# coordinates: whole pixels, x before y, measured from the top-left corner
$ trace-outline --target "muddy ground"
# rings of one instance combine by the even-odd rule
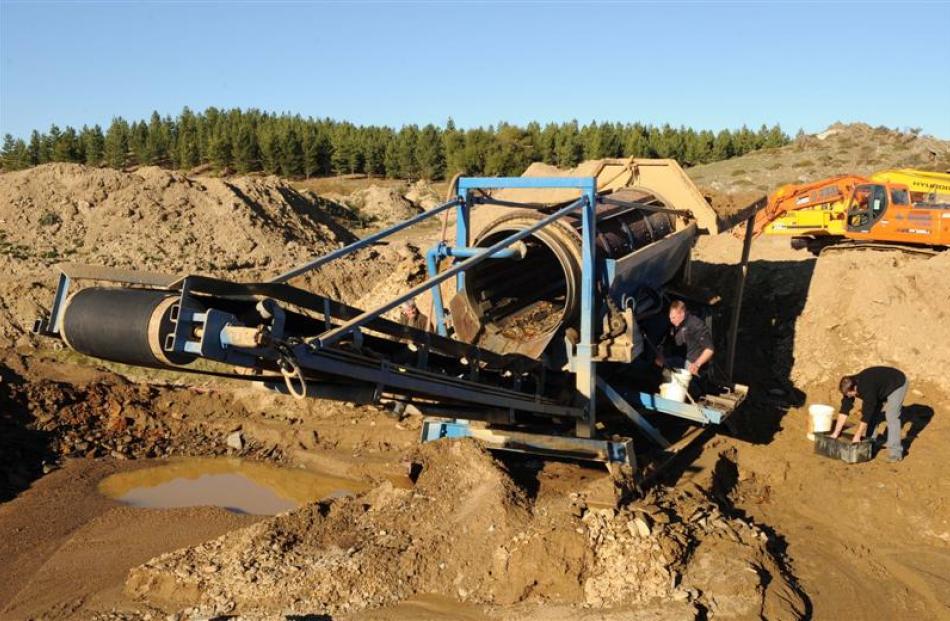
[[[33,339],[9,324],[0,370],[0,618],[115,619],[216,616],[411,619],[672,619],[695,618],[938,619],[950,617],[950,512],[942,456],[950,436],[945,383],[918,370],[940,364],[941,350],[911,343],[931,361],[889,345],[896,361],[913,372],[905,410],[906,460],[888,465],[882,458],[854,467],[817,457],[805,436],[807,404],[830,401],[837,372],[854,371],[867,327],[861,324],[830,352],[820,334],[832,328],[809,318],[827,305],[829,315],[855,312],[851,295],[867,286],[849,265],[816,266],[815,258],[790,251],[780,238],[755,241],[735,375],[754,389],[732,428],[704,434],[643,497],[618,504],[615,483],[602,469],[570,462],[491,456],[469,442],[417,443],[421,420],[412,414],[400,418],[381,408],[313,400],[301,403],[236,382],[103,365]],[[365,481],[368,492],[314,503],[277,517],[240,516],[217,508],[141,509],[124,506],[97,493],[98,483],[109,475],[189,456],[229,455]],[[384,297],[418,278],[418,238],[411,244],[381,250],[350,265],[359,287],[340,283],[341,273],[315,283],[353,301]],[[917,284],[877,298],[890,323],[913,322],[900,305],[926,313],[918,298],[940,293],[943,265],[874,256],[875,264],[897,261]],[[730,299],[740,242],[726,235],[699,242],[693,275]],[[146,180],[146,190],[167,192],[186,182]],[[7,301],[8,318],[33,310]],[[261,235],[275,251],[282,243],[264,228]],[[276,184],[271,194],[281,206],[286,197]],[[9,257],[7,274],[24,272]],[[221,187],[221,202],[232,201],[229,187]],[[412,472],[415,482],[394,486]]]

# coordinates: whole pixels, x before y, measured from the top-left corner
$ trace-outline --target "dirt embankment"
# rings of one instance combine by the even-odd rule
[[[946,252],[930,258],[893,251],[859,250],[824,252],[817,261],[805,304],[795,328],[793,381],[806,385],[837,380],[841,375],[859,371],[865,367],[883,364],[902,368],[912,381],[928,381],[950,394],[950,381],[946,367],[950,357],[950,339],[946,338],[944,326],[950,304],[950,253]]]

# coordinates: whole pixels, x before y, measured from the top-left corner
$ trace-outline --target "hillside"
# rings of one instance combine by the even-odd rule
[[[885,168],[908,167],[941,171],[950,169],[950,141],[883,128],[873,128],[863,123],[847,124],[838,123],[818,134],[801,136],[788,145],[777,148],[762,149],[743,156],[690,168],[687,172],[698,185],[720,191],[754,190],[769,192],[784,184],[809,182],[842,173],[869,174]]]

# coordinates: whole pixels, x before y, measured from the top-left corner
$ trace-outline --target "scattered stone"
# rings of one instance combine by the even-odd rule
[[[650,525],[645,517],[641,515],[637,515],[633,520],[636,527],[638,533],[641,537],[646,538],[651,535],[651,529]]]
[[[240,451],[243,450],[245,443],[243,435],[241,431],[234,431],[227,436],[226,441],[226,445],[230,448]]]

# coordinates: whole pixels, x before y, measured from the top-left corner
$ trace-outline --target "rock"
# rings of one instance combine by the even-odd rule
[[[229,447],[239,451],[244,449],[245,443],[243,435],[240,431],[234,431],[227,436],[226,441],[226,445]]]
[[[651,533],[651,528],[647,518],[642,515],[638,515],[634,517],[633,521],[640,536],[644,538],[649,537]]]

